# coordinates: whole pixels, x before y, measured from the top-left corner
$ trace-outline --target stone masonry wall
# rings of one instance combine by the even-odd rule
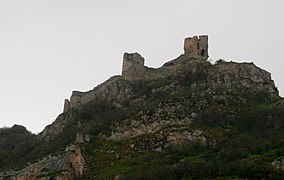
[[[198,59],[207,60],[208,56],[208,37],[207,35],[203,35],[203,36],[196,37],[198,36],[190,37],[186,38],[184,42],[184,54],[190,57],[196,58]]]
[[[136,53],[124,53],[123,59],[122,76],[124,79],[133,80],[137,79],[141,79],[141,75],[142,77],[146,70],[146,69],[144,66],[144,59],[140,54]]]

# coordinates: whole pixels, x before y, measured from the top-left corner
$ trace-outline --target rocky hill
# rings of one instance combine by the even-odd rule
[[[48,126],[37,136],[33,135],[20,126],[15,126],[10,129],[1,129],[0,154],[0,178],[5,179],[162,179],[247,179],[280,179],[284,177],[284,101],[279,95],[270,73],[256,66],[252,63],[237,63],[220,60],[213,64],[206,61],[208,57],[208,37],[204,36],[185,38],[184,47],[185,53],[156,69],[144,66],[144,59],[139,53],[124,53],[122,75],[113,77],[88,92],[73,92],[70,99],[65,101],[64,110],[52,124]],[[10,132],[15,132],[11,142]]]

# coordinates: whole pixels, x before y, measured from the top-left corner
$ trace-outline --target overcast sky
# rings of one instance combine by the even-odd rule
[[[185,37],[202,34],[209,34],[209,55],[211,59],[216,60],[220,58],[240,62],[246,61],[253,62],[258,66],[270,72],[280,92],[284,96],[284,73],[282,69],[284,64],[283,54],[284,48],[284,0],[204,0],[200,1],[192,0],[56,0],[0,0],[0,87],[1,91],[0,112],[0,127],[20,124],[25,126],[34,133],[38,133],[47,125],[53,122],[63,110],[64,99],[69,98],[73,90],[87,91],[114,75],[121,74],[122,57],[124,52],[138,52],[145,58],[147,66],[157,67],[183,53],[183,41]]]

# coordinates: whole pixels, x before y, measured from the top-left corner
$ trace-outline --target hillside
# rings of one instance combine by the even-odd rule
[[[284,101],[279,95],[270,73],[256,66],[252,63],[239,63],[220,60],[213,64],[206,61],[208,57],[208,36],[185,38],[184,48],[185,53],[173,60],[166,62],[162,67],[155,69],[144,66],[144,59],[139,53],[124,53],[122,75],[115,76],[87,92],[73,92],[70,99],[65,101],[64,110],[52,124],[47,126],[39,135],[33,135],[23,127],[18,125],[11,128],[0,129],[0,179],[67,179],[217,179],[284,179]]]

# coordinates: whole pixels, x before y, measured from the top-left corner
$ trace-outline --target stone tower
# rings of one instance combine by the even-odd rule
[[[144,59],[140,54],[136,53],[124,53],[123,59],[122,76],[124,78],[130,80],[141,79],[141,78],[144,74],[146,70],[146,68],[144,65]]]
[[[191,37],[186,38],[184,42],[184,54],[190,57],[196,58],[198,59],[207,60],[208,56],[208,37],[207,35],[203,35],[198,37],[197,36]]]

